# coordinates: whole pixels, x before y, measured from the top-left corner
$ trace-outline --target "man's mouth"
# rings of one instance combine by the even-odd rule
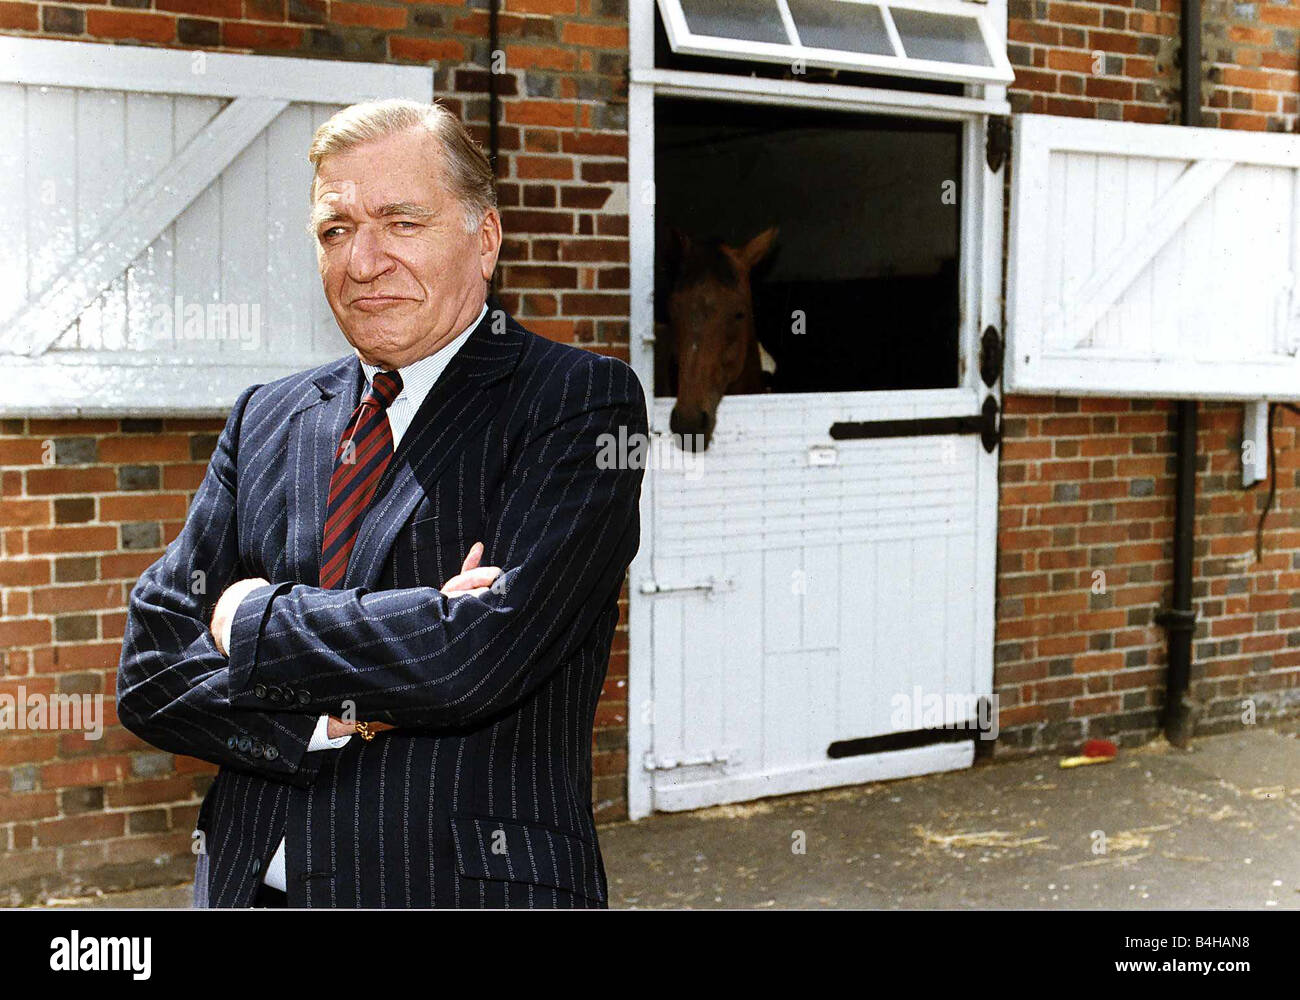
[[[350,307],[366,311],[379,311],[411,300],[405,297],[391,296],[367,296],[352,300]]]

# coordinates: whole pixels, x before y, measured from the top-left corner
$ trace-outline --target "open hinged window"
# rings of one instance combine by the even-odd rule
[[[1008,267],[1006,387],[1015,392],[1216,399],[1300,399],[1300,140],[1291,135],[1019,115],[1015,117],[1013,180]]]
[[[403,96],[428,101],[433,93],[432,68],[0,37],[0,197],[14,214],[0,253],[6,293],[0,300],[0,359],[7,380],[0,397],[2,415],[225,413],[243,389],[338,357],[350,350],[323,297],[311,239],[306,230],[312,169],[306,155],[314,129],[342,106],[371,97]]]
[[[696,0],[658,0],[672,50],[681,54],[745,59],[980,84],[1006,84],[1015,78],[984,4],[957,0]]]

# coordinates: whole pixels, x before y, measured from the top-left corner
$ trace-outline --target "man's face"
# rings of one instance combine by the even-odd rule
[[[476,232],[466,233],[464,208],[445,184],[438,142],[424,130],[413,130],[365,143],[321,160],[313,188],[313,221],[319,266],[326,297],[342,331],[364,361],[388,369],[400,368],[433,353],[467,326],[479,313],[500,247],[501,234],[498,214],[489,211]]]

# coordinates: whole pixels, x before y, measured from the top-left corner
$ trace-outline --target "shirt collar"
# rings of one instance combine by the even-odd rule
[[[486,301],[476,318],[459,334],[432,354],[397,370],[402,379],[402,389],[397,398],[411,397],[419,403],[474,329],[482,320],[487,311]],[[368,386],[376,373],[384,369],[362,361],[361,366]]]

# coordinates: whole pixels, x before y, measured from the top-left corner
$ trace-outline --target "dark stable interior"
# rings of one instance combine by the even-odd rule
[[[665,324],[672,281],[671,227],[698,241],[719,239],[736,248],[771,226],[780,227],[774,248],[752,273],[755,327],[760,342],[777,362],[772,392],[805,392],[941,388],[958,386],[961,130],[958,124],[731,102],[660,98],[656,104],[655,204],[656,208],[656,322]],[[675,373],[661,355],[656,366],[655,395],[675,396]]]

